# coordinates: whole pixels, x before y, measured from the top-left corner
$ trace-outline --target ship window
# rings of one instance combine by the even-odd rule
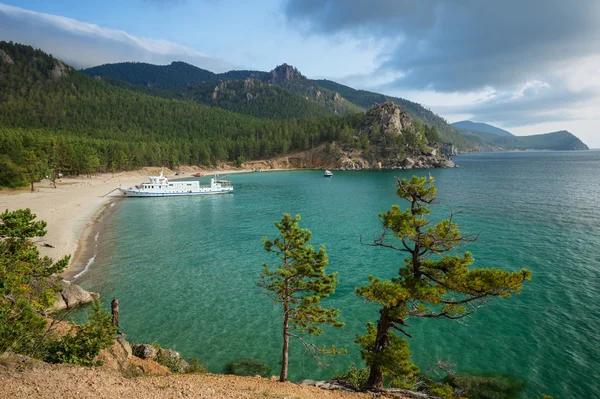
[[[186,185],[191,186],[193,184],[188,184]]]
[[[173,184],[169,184],[169,186],[173,186]]]

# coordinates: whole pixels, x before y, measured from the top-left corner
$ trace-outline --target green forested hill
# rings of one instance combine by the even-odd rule
[[[451,125],[462,132],[466,131],[477,132],[489,133],[501,136],[512,137],[515,135],[503,129],[484,123],[478,123],[466,120],[452,123]]]
[[[176,90],[183,89],[191,85],[206,81],[218,79],[217,75],[211,71],[205,70],[183,62],[173,62],[169,65],[156,65],[138,62],[122,62],[124,63],[106,64],[90,68],[83,70],[84,73],[90,76],[99,76],[108,78],[117,79],[137,85],[159,89],[172,90]]]
[[[393,97],[363,90],[357,90],[347,86],[328,80],[313,80],[317,85],[336,92],[349,101],[363,108],[370,108],[375,103],[383,103],[387,101],[392,101],[403,108],[414,118],[428,125],[436,127],[442,141],[453,143],[461,150],[466,150],[472,148],[472,144],[459,131],[454,128],[444,119],[421,105],[402,98]]]
[[[568,131],[560,131],[542,134],[526,136],[501,136],[491,133],[472,131],[465,131],[465,135],[476,145],[483,151],[516,150],[586,150],[590,149],[578,138]]]
[[[324,142],[338,139],[342,133],[347,136],[357,129],[363,119],[360,115],[338,116],[282,121],[264,120],[190,102],[162,98],[128,90],[88,76],[62,64],[59,60],[29,46],[0,42],[0,49],[5,54],[0,59],[0,185],[20,185],[51,169],[73,174],[133,168],[154,165],[205,164],[273,156],[310,148]]]
[[[325,114],[322,110],[307,105],[298,98],[294,99],[279,92],[271,91],[269,96],[264,96],[258,101],[250,101],[243,91],[229,92],[226,100],[221,97],[215,101],[210,97],[219,80],[226,81],[230,87],[241,85],[243,80],[249,78],[282,88],[304,100],[312,102],[332,113],[344,115],[350,113],[363,112],[375,103],[393,101],[407,111],[416,119],[428,125],[436,126],[442,140],[452,143],[462,150],[472,148],[472,144],[458,131],[448,124],[445,120],[419,104],[403,99],[351,88],[328,80],[310,80],[292,66],[285,64],[278,66],[269,72],[253,71],[233,71],[217,74],[183,63],[175,63],[165,66],[151,66],[141,63],[121,63],[105,65],[84,70],[87,75],[122,80],[132,84],[143,86],[146,93],[168,98],[189,99],[205,104],[216,106],[253,116],[284,119],[291,117],[319,116]],[[176,76],[177,70],[177,66],[185,72],[180,76]],[[112,84],[124,86],[117,81],[111,80]],[[152,89],[160,89],[168,91],[158,91]],[[281,100],[285,104],[278,104]],[[195,73],[189,72],[196,69]]]
[[[318,116],[328,114],[338,114],[342,115],[365,111],[365,109],[346,100],[336,93],[327,89],[319,87],[312,81],[303,76],[298,70],[286,64],[279,66],[270,72],[242,70],[216,74],[182,62],[175,62],[169,65],[163,66],[129,62],[129,63],[108,64],[83,70],[85,74],[96,77],[109,78],[111,83],[121,85],[115,79],[146,88],[147,93],[164,97],[183,98],[191,94],[192,99],[204,104],[217,106],[255,116],[283,119],[297,117]],[[253,98],[248,97],[248,87],[236,92],[229,90],[226,102],[221,96],[218,101],[208,102],[218,81],[226,81],[230,87],[240,87],[250,77],[256,84],[260,82],[264,83],[260,89],[259,100],[250,93]],[[266,89],[266,85],[277,87],[285,90]],[[166,93],[159,93],[152,89],[166,90]],[[298,108],[298,112],[294,114],[292,105]],[[306,101],[311,102],[316,106],[307,106]],[[280,105],[280,101],[286,103]]]

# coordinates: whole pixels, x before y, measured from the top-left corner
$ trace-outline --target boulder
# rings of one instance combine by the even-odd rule
[[[451,160],[444,160],[442,163],[442,167],[447,168],[451,168],[455,167],[455,163]]]
[[[416,163],[416,161],[411,158],[408,157],[404,159],[403,163],[403,167],[408,168],[406,169],[411,169]]]
[[[100,294],[93,292],[89,292],[77,285],[65,280],[63,280],[61,284],[63,289],[55,295],[57,295],[56,302],[53,308],[56,311],[66,309],[71,309],[77,306],[90,303],[100,298]]]
[[[158,350],[153,345],[147,344],[135,344],[132,348],[133,355],[141,359],[148,359],[152,360],[156,359],[158,354]]]

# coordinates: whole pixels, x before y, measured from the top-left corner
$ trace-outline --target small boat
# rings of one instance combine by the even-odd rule
[[[327,170],[325,170],[324,175],[324,177],[332,177],[333,175],[331,171]]]
[[[118,189],[127,197],[149,197],[172,196],[199,195],[218,194],[231,193],[234,189],[229,180],[222,180],[216,175],[210,179],[210,185],[200,185],[200,182],[196,180],[182,180],[169,182],[167,177],[161,172],[160,176],[149,176],[149,182],[145,182],[135,186],[127,188],[121,187]]]
[[[198,172],[192,175],[195,177],[199,177],[200,178],[204,176],[202,172]]]

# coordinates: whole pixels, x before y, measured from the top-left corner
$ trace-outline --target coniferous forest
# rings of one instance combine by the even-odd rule
[[[150,166],[166,166],[173,168],[183,165],[213,166],[226,162],[239,164],[248,160],[271,158],[337,141],[362,149],[366,144],[356,138],[364,121],[363,104],[355,103],[303,76],[297,69],[285,64],[269,72],[239,71],[217,74],[183,63],[175,62],[165,67],[139,63],[124,63],[77,71],[52,56],[30,46],[2,41],[0,45],[0,187],[15,187],[26,186],[47,176],[91,174],[127,170]],[[434,127],[440,132],[440,139],[464,148],[469,145],[467,140],[454,129],[449,136],[447,124],[440,118],[429,120],[433,114],[416,104],[408,109],[415,119],[415,127],[425,132]],[[428,118],[421,117],[414,112],[424,113]],[[347,91],[354,89],[339,85]]]
[[[322,143],[338,139],[342,133],[356,130],[362,115],[330,116],[281,120],[261,119],[187,101],[167,99],[125,89],[88,76],[65,65],[51,56],[29,46],[0,42],[3,60],[0,64],[0,186],[16,187],[26,185],[33,175],[41,175],[55,170],[63,174],[87,174],[98,172],[125,170],[147,166],[214,165],[218,163],[270,157],[310,148]]]

